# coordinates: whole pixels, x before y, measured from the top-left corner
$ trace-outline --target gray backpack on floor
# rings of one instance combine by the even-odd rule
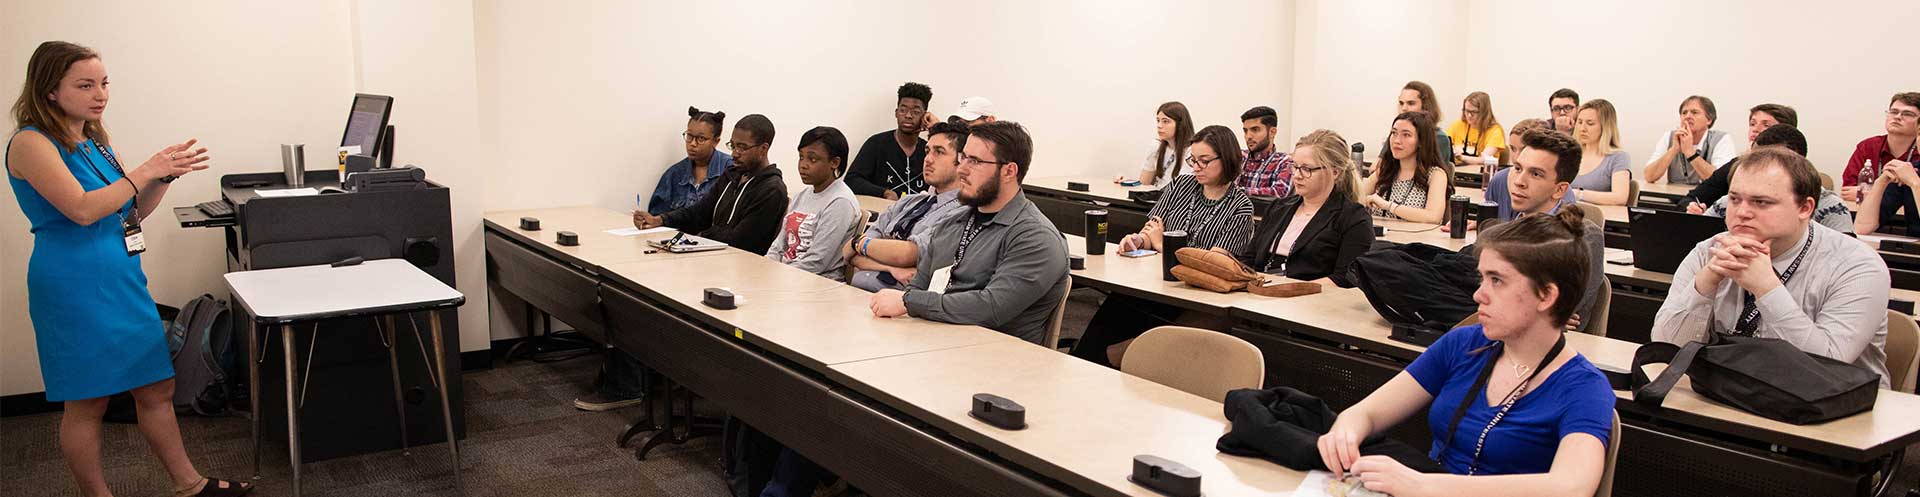
[[[175,386],[174,403],[178,411],[190,410],[201,415],[214,416],[227,414],[231,379],[228,368],[233,365],[232,334],[228,304],[208,294],[203,294],[185,304],[174,319],[168,323],[166,333],[175,373]]]

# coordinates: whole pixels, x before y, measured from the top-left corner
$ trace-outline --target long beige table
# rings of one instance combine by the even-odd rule
[[[1661,409],[1648,409],[1632,402],[1628,392],[1617,392],[1628,424],[1616,495],[1664,495],[1676,488],[1660,482],[1684,481],[1700,495],[1746,492],[1767,495],[1808,495],[1860,488],[1868,483],[1876,460],[1920,440],[1920,418],[1910,414],[1920,407],[1920,396],[1883,390],[1875,411],[1817,425],[1799,426],[1766,419],[1704,399],[1682,381]],[[1326,288],[1319,294],[1290,298],[1267,298],[1244,293],[1220,294],[1159,280],[1160,262],[1155,257],[1132,259],[1114,256],[1110,254],[1089,259],[1087,269],[1073,272],[1077,282],[1202,312],[1224,308],[1243,327],[1232,332],[1254,343],[1267,354],[1269,384],[1297,386],[1342,408],[1356,402],[1393,376],[1425,348],[1389,339],[1390,328],[1357,289]],[[1604,369],[1627,371],[1639,344],[1583,334],[1568,334],[1570,346]],[[1429,437],[1422,426],[1404,426],[1393,435],[1418,445]],[[1726,465],[1731,468],[1703,474],[1687,464]],[[1072,253],[1082,253],[1084,242],[1077,237],[1068,237]],[[1609,265],[1609,271],[1642,272],[1633,268]],[[1778,446],[1787,451],[1776,455],[1767,448]],[[1465,243],[1443,237],[1435,242]]]
[[[940,354],[964,350],[991,351],[997,355],[1049,357],[1071,374],[1071,382],[1045,387],[1068,391],[1103,382],[1124,387],[1084,393],[1078,400],[1106,409],[1153,414],[1153,426],[1124,426],[1160,434],[1124,444],[1126,449],[1172,457],[1205,472],[1209,495],[1264,495],[1291,490],[1302,474],[1258,460],[1220,457],[1209,449],[1225,425],[1220,405],[1110,370],[1056,360],[1071,358],[983,328],[870,316],[866,293],[732,248],[685,259],[625,251],[626,237],[588,239],[585,232],[622,216],[617,212],[580,208],[490,213],[486,226],[492,279],[500,287],[544,294],[547,301],[566,299],[591,302],[610,342],[727,411],[876,495],[1149,495],[1125,480],[1133,453],[1114,453],[1110,464],[1074,456],[1047,440],[1071,440],[1085,432],[1113,436],[1120,424],[1102,432],[1050,421],[1023,431],[1033,443],[985,444],[991,433],[956,424],[910,400],[932,392],[918,382],[897,383],[894,377],[853,376],[838,370],[881,360],[902,364],[924,378],[999,378],[1005,372],[945,368]],[[564,251],[546,245],[544,233],[515,230],[519,216],[540,217],[548,230],[577,226],[583,243]],[[746,297],[736,310],[718,310],[700,304],[701,289],[726,286]],[[1056,380],[1039,376],[1031,379],[1042,387]],[[574,295],[584,286],[589,296]]]
[[[833,375],[847,378],[856,390],[905,407],[913,415],[1026,467],[1048,468],[1050,473],[1071,475],[1073,487],[1107,487],[1131,496],[1150,497],[1160,495],[1126,481],[1133,455],[1150,454],[1171,459],[1201,472],[1204,495],[1274,495],[1293,491],[1305,475],[1258,459],[1224,455],[1215,449],[1215,441],[1230,428],[1218,403],[1046,349],[1016,343],[973,346],[833,366]],[[1027,409],[1028,429],[1014,431],[1000,429],[968,416],[970,397],[977,393],[992,393],[1021,403]]]

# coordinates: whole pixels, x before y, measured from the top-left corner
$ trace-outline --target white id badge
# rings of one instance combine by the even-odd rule
[[[124,242],[128,256],[134,256],[143,253],[146,249],[144,242],[144,235],[140,226],[136,224],[124,224],[123,227]]]
[[[944,294],[950,282],[952,274],[953,266],[947,266],[935,270],[931,277],[928,290],[933,292]]]

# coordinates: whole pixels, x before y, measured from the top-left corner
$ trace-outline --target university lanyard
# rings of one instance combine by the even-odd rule
[[[1738,336],[1754,336],[1757,329],[1759,314],[1755,297],[1751,292],[1743,291],[1743,310],[1740,318],[1736,323],[1734,334]],[[1783,287],[1794,276],[1810,249],[1813,241],[1814,231],[1810,225],[1805,242],[1800,251],[1784,272],[1776,272],[1776,275],[1780,280]],[[1771,260],[1766,262],[1771,265]]]
[[[987,225],[991,223],[991,216],[988,216],[985,220],[981,220],[980,212],[976,211],[971,213],[966,225],[963,229],[961,238],[956,251],[954,266],[958,266],[965,257],[970,246],[974,239]]]
[[[1525,395],[1528,385],[1562,352],[1566,341],[1563,333],[1560,338],[1538,365],[1512,390],[1505,396],[1499,409],[1484,428],[1478,438],[1473,456],[1470,460],[1467,475],[1473,475],[1477,469],[1478,459],[1482,452],[1487,435],[1508,413],[1520,397]],[[1467,391],[1453,415],[1447,435],[1440,450],[1436,452],[1442,458],[1451,444],[1463,418],[1473,403],[1479,402],[1480,394],[1487,388],[1491,376],[1504,350],[1504,342],[1499,342],[1495,355],[1489,358],[1473,385]]]

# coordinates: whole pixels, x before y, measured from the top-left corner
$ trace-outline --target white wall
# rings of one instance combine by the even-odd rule
[[[1909,0],[1865,0],[1827,6],[1784,0],[1669,2],[1646,0],[1595,2],[1521,0],[1471,0],[1469,10],[1479,14],[1467,39],[1467,86],[1454,91],[1488,90],[1503,122],[1546,115],[1546,96],[1559,87],[1572,87],[1585,99],[1606,98],[1620,111],[1625,144],[1636,165],[1645,163],[1657,137],[1678,125],[1677,106],[1688,94],[1712,97],[1720,114],[1715,128],[1745,139],[1747,109],[1761,103],[1782,103],[1796,108],[1815,165],[1836,178],[1858,140],[1885,133],[1883,112],[1891,95],[1899,91],[1920,91],[1920,71],[1913,64],[1919,42],[1909,20],[1916,4]],[[1564,43],[1545,41],[1557,35]]]
[[[1409,80],[1422,80],[1434,87],[1445,119],[1457,119],[1465,72],[1464,36],[1468,20],[1462,11],[1468,2],[1462,0],[1412,1],[1342,1],[1298,0],[1295,38],[1296,58],[1292,121],[1293,138],[1321,128],[1337,131],[1350,142],[1364,143],[1368,157],[1376,157],[1397,112],[1395,99]]]
[[[489,208],[533,207],[572,202],[631,208],[634,193],[650,192],[664,166],[684,156],[680,138],[688,105],[727,112],[729,128],[746,114],[766,114],[778,128],[772,159],[783,166],[791,184],[797,136],[814,125],[841,128],[856,148],[868,135],[891,128],[896,86],[909,79],[932,85],[932,110],[944,116],[965,96],[988,95],[1004,117],[1025,124],[1037,139],[1034,176],[1137,170],[1152,138],[1153,111],[1162,101],[1181,99],[1195,112],[1196,122],[1239,128],[1238,114],[1256,104],[1288,109],[1292,35],[1289,3],[1253,0],[1196,5],[1141,0],[1049,2],[1006,0],[965,4],[905,2],[587,2],[562,11],[529,2],[477,1],[483,114],[503,164]]]

